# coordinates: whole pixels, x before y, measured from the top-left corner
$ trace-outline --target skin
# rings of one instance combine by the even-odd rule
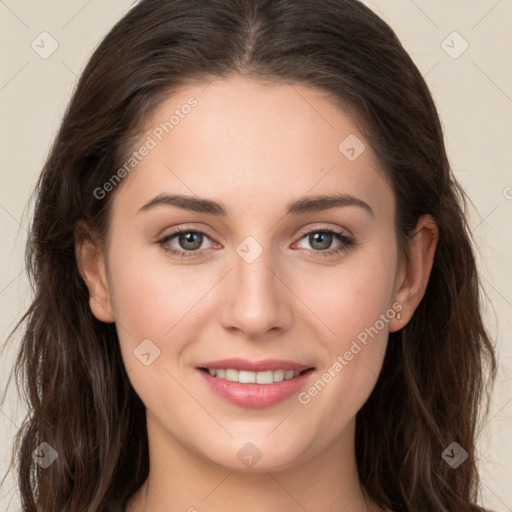
[[[105,246],[92,236],[77,239],[76,250],[79,269],[89,289],[91,312],[103,322],[116,322],[123,359],[132,384],[146,406],[150,455],[150,477],[129,502],[127,512],[222,511],[345,511],[358,512],[382,510],[360,488],[354,452],[355,416],[370,395],[382,366],[389,333],[402,328],[411,318],[425,291],[438,237],[437,228],[430,217],[420,218],[407,260],[398,254],[394,226],[395,198],[371,148],[350,118],[320,90],[296,85],[262,83],[238,76],[184,87],[162,103],[147,122],[140,143],[192,95],[199,102],[114,190],[111,235]],[[270,408],[249,409],[229,403],[208,389],[196,367],[203,362],[232,357],[259,360],[269,358],[290,360],[316,367],[305,389],[319,379],[362,331],[375,323],[395,303],[402,305],[400,321],[395,315],[307,405],[299,402],[296,395]],[[296,215],[285,214],[285,205],[296,199],[336,192],[350,194],[369,204],[374,215],[355,205]],[[161,193],[184,194],[222,201],[229,213],[224,217],[163,205],[137,213],[142,206]],[[207,233],[197,241],[199,256],[188,259],[167,253],[157,240],[183,226]],[[321,244],[307,235],[327,229],[342,231],[356,242],[338,255],[314,258],[315,254],[342,246],[336,237]],[[349,134],[356,134],[367,148],[352,162],[337,147]],[[160,348],[160,355],[147,367],[132,353],[145,338]],[[250,264],[235,251],[247,236],[252,236],[264,251]],[[261,452],[262,458],[249,469],[236,456],[249,441]],[[188,246],[176,236],[166,245],[185,252]]]

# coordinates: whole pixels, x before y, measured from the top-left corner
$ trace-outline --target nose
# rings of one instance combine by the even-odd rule
[[[286,279],[273,258],[270,250],[264,250],[256,259],[246,258],[243,252],[235,253],[233,260],[234,267],[227,277],[229,281],[222,305],[221,321],[224,328],[231,331],[239,331],[248,339],[256,339],[264,337],[267,332],[273,330],[284,330],[291,325],[292,319],[291,301],[293,296],[286,284]]]

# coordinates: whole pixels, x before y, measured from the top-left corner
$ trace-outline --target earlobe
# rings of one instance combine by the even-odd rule
[[[104,254],[100,244],[94,240],[90,229],[83,220],[78,220],[75,226],[75,252],[78,269],[89,291],[89,304],[92,312],[97,319],[106,323],[114,322],[114,317],[110,293],[106,271]]]
[[[432,268],[439,235],[438,227],[430,215],[423,215],[418,222],[413,236],[409,244],[407,256],[404,260],[402,268],[395,284],[395,300],[403,306],[400,312],[400,319],[396,316],[389,324],[389,331],[394,332],[399,330],[407,324],[423,297],[425,293]]]

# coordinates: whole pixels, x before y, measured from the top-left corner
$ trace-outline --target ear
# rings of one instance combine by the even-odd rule
[[[105,264],[105,259],[103,251],[99,242],[84,220],[79,220],[75,225],[74,235],[75,239],[75,252],[77,264],[80,273],[89,290],[89,304],[92,312],[97,319],[106,323],[113,322],[114,317]]]
[[[409,321],[425,293],[430,275],[439,236],[439,230],[431,215],[424,215],[419,220],[409,245],[407,254],[402,259],[395,284],[395,299],[402,307],[400,311],[400,320],[396,315],[389,323],[389,331],[394,332],[404,327]]]

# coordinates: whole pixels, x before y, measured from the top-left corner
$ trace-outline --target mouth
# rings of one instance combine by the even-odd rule
[[[219,397],[239,407],[258,409],[270,407],[286,400],[297,394],[305,387],[316,372],[316,368],[285,361],[269,360],[257,363],[238,359],[232,359],[203,364],[196,369],[209,390]],[[246,368],[238,368],[242,365]]]
[[[212,368],[200,367],[199,369],[212,377],[226,380],[230,382],[242,384],[254,384],[269,385],[281,382],[295,379],[306,373],[311,373],[314,369],[313,367],[302,370],[288,370],[282,369],[259,371],[242,370],[231,368]]]

